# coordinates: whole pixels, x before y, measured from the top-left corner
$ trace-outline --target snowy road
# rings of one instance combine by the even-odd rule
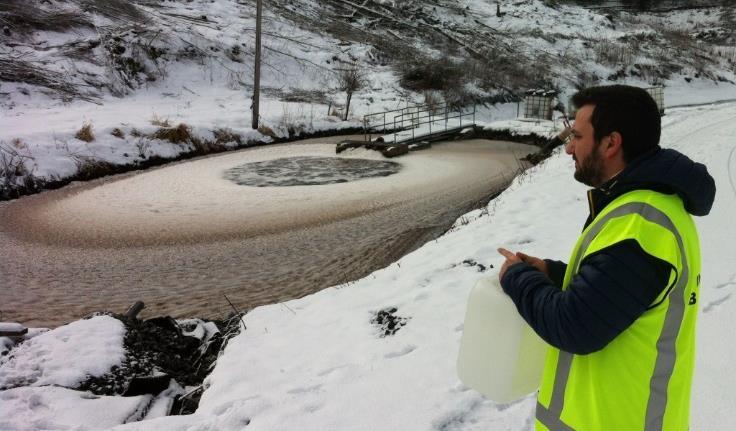
[[[392,175],[336,184],[282,187],[245,187],[223,178],[224,171],[249,163],[299,156],[334,157],[334,145],[321,138],[302,144],[270,146],[179,163],[168,167],[82,184],[0,205],[0,239],[5,245],[0,253],[0,283],[5,287],[4,298],[3,317],[34,325],[57,325],[103,309],[121,312],[138,299],[147,303],[146,315],[170,314],[181,316],[224,317],[230,310],[223,293],[242,309],[300,296],[365,275],[389,263],[445,228],[503,180],[498,175],[509,174],[518,167],[515,156],[530,152],[531,146],[483,141],[447,143],[397,159],[401,170]],[[386,160],[376,153],[357,149],[344,157],[356,159]]]

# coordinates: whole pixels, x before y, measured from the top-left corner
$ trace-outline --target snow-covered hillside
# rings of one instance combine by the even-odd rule
[[[122,166],[144,166],[155,160],[223,150],[284,137],[361,126],[361,115],[423,102],[481,103],[516,100],[529,88],[545,87],[560,90],[562,101],[578,87],[610,82],[623,82],[645,86],[660,84],[689,93],[704,91],[710,94],[697,101],[736,98],[734,31],[736,27],[732,8],[710,8],[646,14],[591,9],[536,0],[490,2],[482,0],[408,2],[328,0],[276,0],[265,3],[260,130],[251,130],[251,120],[255,19],[255,2],[230,0],[155,1],[89,0],[28,2],[13,0],[0,3],[0,171],[0,195],[8,198],[58,180],[95,178]],[[348,121],[340,121],[347,95],[337,85],[340,72],[355,67],[362,73],[366,85],[354,95]],[[478,116],[481,121],[504,119],[516,109],[486,109]],[[674,104],[682,97],[667,91],[666,104]]]

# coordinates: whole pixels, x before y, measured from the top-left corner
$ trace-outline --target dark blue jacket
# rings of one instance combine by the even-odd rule
[[[560,290],[567,264],[557,261],[546,260],[549,277],[524,262],[510,266],[501,281],[502,287],[515,303],[520,314],[547,343],[564,351],[579,354],[591,353],[603,348],[642,315],[667,285],[671,268],[668,263],[648,254],[633,239],[618,243],[586,257],[565,291]],[[709,214],[715,195],[715,183],[704,165],[694,162],[684,155],[674,150],[657,148],[632,161],[622,172],[602,186],[588,192],[590,211],[585,227],[615,198],[631,190],[648,189],[669,194],[676,193],[681,197],[688,212],[698,217]]]

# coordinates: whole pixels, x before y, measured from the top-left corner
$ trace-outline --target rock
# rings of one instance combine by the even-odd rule
[[[159,374],[161,375],[151,376],[133,377],[123,395],[124,396],[135,396],[147,394],[157,395],[165,390],[169,387],[172,378],[166,374]]]
[[[407,154],[409,151],[408,145],[398,145],[394,146],[390,146],[385,148],[380,151],[384,156],[389,158]]]

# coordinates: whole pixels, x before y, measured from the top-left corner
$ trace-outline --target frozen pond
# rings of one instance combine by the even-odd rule
[[[518,167],[517,158],[535,149],[526,145],[477,140],[445,143],[389,161],[376,152],[359,149],[335,155],[334,144],[341,138],[321,138],[295,143],[262,147],[180,162],[160,168],[103,179],[0,204],[0,275],[2,320],[15,320],[31,325],[58,325],[98,310],[124,311],[137,299],[147,304],[142,317],[157,315],[223,317],[231,310],[222,294],[226,294],[240,310],[297,297],[364,276],[384,266],[446,229],[457,217],[487,197],[491,191]]]

